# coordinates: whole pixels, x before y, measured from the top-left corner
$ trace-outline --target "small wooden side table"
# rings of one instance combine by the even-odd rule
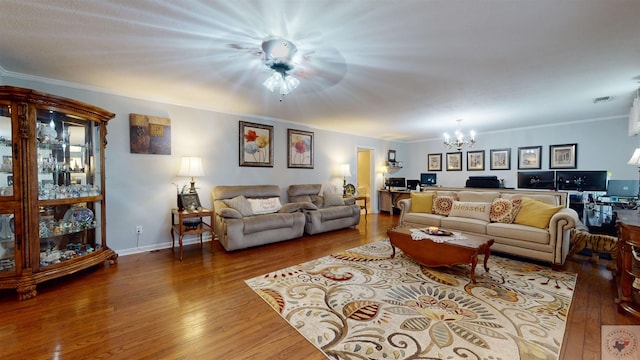
[[[211,224],[213,220],[213,211],[209,209],[203,209],[191,212],[186,210],[181,211],[174,207],[171,212],[171,227],[170,232],[172,240],[172,252],[175,245],[175,234],[178,234],[179,238],[179,247],[180,251],[179,258],[181,262],[183,258],[183,239],[184,235],[197,234],[199,235],[200,243],[202,246],[202,234],[207,232],[211,233],[213,243],[214,238],[214,233],[212,225],[204,221],[204,217],[209,217]],[[192,227],[184,224],[184,219],[200,219],[201,221],[196,225]]]
[[[368,213],[367,204],[369,196],[367,195],[361,195],[355,197],[356,202],[361,200],[365,203],[364,204],[359,206],[361,207],[359,208],[364,209],[366,216]]]

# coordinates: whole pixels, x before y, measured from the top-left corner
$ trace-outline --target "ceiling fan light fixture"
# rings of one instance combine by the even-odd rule
[[[296,54],[297,50],[296,45],[285,39],[278,38],[276,39],[267,40],[262,43],[262,48],[264,52],[264,62],[267,67],[273,71],[272,75],[262,83],[263,85],[272,92],[278,87],[281,96],[280,101],[282,101],[282,96],[288,94],[299,86],[300,81],[288,73],[295,68],[292,58]]]

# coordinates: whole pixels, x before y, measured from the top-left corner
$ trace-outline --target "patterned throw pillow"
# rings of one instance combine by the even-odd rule
[[[270,198],[264,198],[254,199],[250,198],[246,200],[251,204],[252,213],[256,215],[261,214],[275,213],[282,207],[279,197],[272,197]]]
[[[251,206],[249,202],[242,194],[231,199],[227,199],[223,200],[226,205],[237,210],[244,217],[253,215]]]
[[[496,198],[492,203],[490,213],[490,221],[493,222],[504,223],[509,224],[513,222],[517,214],[520,209],[522,201],[521,199],[512,199]]]
[[[433,213],[440,215],[448,216],[451,210],[453,203],[456,199],[452,196],[438,196],[433,196]]]

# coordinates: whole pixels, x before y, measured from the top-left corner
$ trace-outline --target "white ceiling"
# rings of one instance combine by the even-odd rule
[[[455,119],[464,118],[463,127],[480,133],[545,124],[627,116],[640,79],[640,0],[379,0],[257,0],[175,1],[126,0],[98,1],[74,0],[0,0],[0,74],[54,79],[126,95],[236,114],[278,119],[320,128],[401,141],[437,138],[456,127]],[[281,102],[260,84],[270,75],[254,51],[270,35],[290,39],[306,57],[296,69],[302,84]],[[613,96],[613,101],[593,104],[594,97]]]

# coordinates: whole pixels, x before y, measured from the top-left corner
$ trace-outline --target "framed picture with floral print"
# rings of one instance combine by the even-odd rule
[[[313,141],[314,133],[312,132],[292,129],[288,129],[287,136],[287,159],[288,157],[287,166],[290,168],[300,168],[313,169],[314,165],[313,150]]]
[[[262,167],[273,167],[273,126],[241,121],[239,123],[239,166]]]

